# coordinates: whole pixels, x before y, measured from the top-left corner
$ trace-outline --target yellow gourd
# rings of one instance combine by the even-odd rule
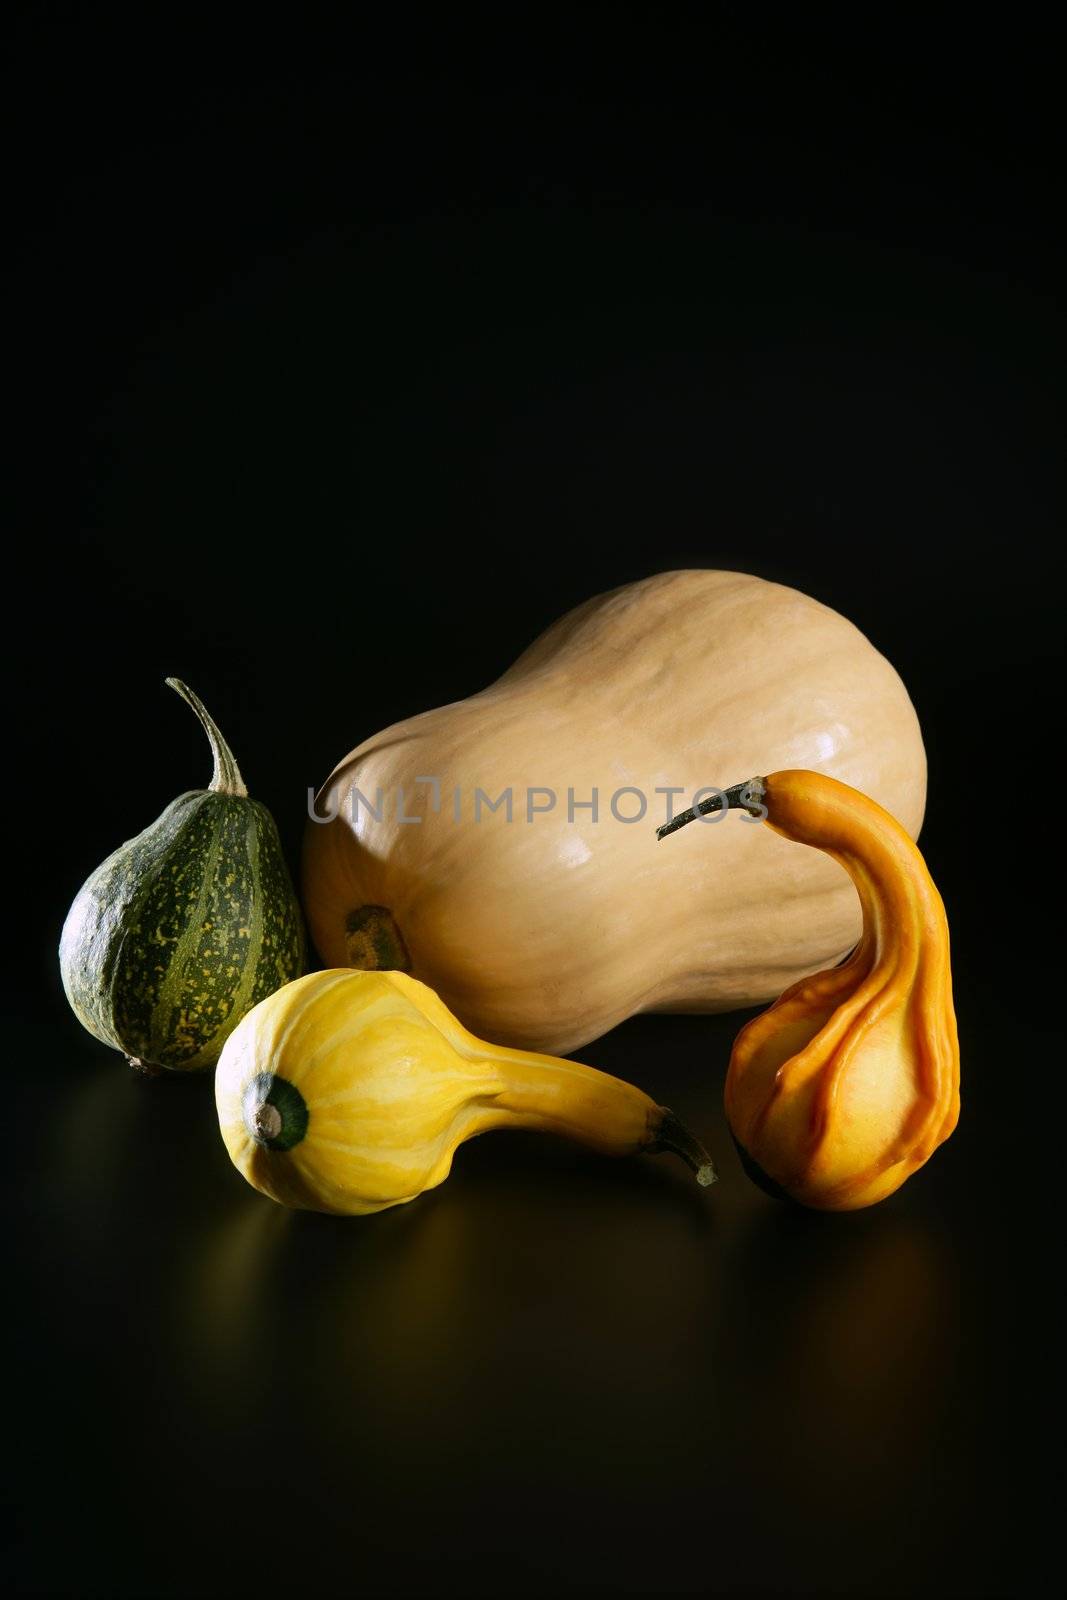
[[[847,1210],[868,1206],[894,1192],[955,1129],[959,1112],[959,1052],[952,996],[949,933],[944,906],[918,849],[900,825],[867,795],[812,770],[785,770],[727,791],[729,806],[764,808],[766,826],[785,839],[822,850],[846,869],[858,891],[863,917],[862,938],[846,963],[802,979],[738,1033],[724,1089],[727,1118],[747,1169],[761,1185],[816,1209]],[[659,832],[662,837],[693,818],[690,812]],[[765,838],[765,827],[745,830]]]
[[[561,1134],[611,1156],[670,1149],[686,1160],[703,1186],[715,1179],[709,1157],[672,1114],[627,1083],[579,1063],[488,1045],[465,1030],[429,988],[403,973],[344,970],[320,971],[288,984],[249,1012],[226,1042],[215,1078],[220,1129],[233,1162],[253,1186],[287,1206],[343,1214],[366,1214],[409,1201],[446,1179],[458,1144],[491,1128],[526,1128]]]
[[[429,984],[475,1033],[524,1048],[568,1054],[637,1011],[722,1011],[768,1001],[801,976],[841,957],[860,937],[859,911],[848,879],[832,861],[744,827],[694,828],[668,852],[649,849],[649,827],[690,803],[696,790],[747,772],[802,766],[826,772],[874,796],[915,837],[924,813],[926,763],[916,714],[895,670],[848,620],[795,590],[734,571],[668,572],[597,597],[554,624],[490,687],[464,701],[412,717],[365,741],[339,763],[319,795],[304,841],[303,900],[313,940],[325,965],[405,970]]]

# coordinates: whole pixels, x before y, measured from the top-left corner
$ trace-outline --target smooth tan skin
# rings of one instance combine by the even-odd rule
[[[689,805],[695,790],[786,767],[821,770],[869,794],[917,837],[925,804],[926,760],[916,715],[898,674],[851,623],[805,595],[748,575],[713,570],[665,573],[591,600],[549,628],[494,685],[469,699],[408,719],[364,742],[339,764],[319,795],[321,813],[341,805],[336,822],[307,825],[303,898],[313,940],[326,966],[352,965],[347,916],[365,904],[388,907],[406,942],[413,974],[434,989],[469,1029],[512,1046],[566,1054],[638,1011],[724,1011],[769,1001],[802,976],[841,958],[860,938],[862,913],[845,870],[821,853],[776,836],[737,813],[691,827],[661,844],[654,834],[668,803],[655,787],[682,786],[673,810]],[[643,822],[622,823],[608,809],[612,794],[626,784],[641,789],[650,801]],[[510,785],[516,800],[511,824],[501,810],[472,821],[476,786],[494,799]],[[557,807],[526,822],[526,790],[534,785],[557,791]],[[360,807],[353,827],[348,800],[354,785],[373,802],[379,785],[387,801],[382,821]],[[586,809],[567,820],[567,790],[588,801],[595,786],[601,799],[597,822]],[[442,809],[433,810],[425,775],[441,779]],[[398,822],[396,798],[403,788],[406,814],[422,818],[416,825]],[[463,790],[463,822],[453,820],[452,790]],[[625,816],[639,809],[632,794],[619,802]]]

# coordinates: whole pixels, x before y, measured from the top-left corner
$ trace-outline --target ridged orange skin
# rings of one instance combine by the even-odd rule
[[[952,995],[949,932],[944,906],[919,850],[899,824],[871,798],[818,772],[787,769],[764,779],[765,826],[786,838],[822,850],[846,869],[858,891],[863,913],[863,938],[847,963],[799,981],[739,1033],[732,1052],[725,1089],[726,1113],[735,1139],[763,1174],[795,1201],[820,1210],[841,1211],[867,1207],[896,1191],[954,1131],[959,1115],[959,1049]]]
[[[319,812],[337,820],[306,826],[302,897],[312,938],[325,966],[402,966],[435,990],[464,1025],[480,1036],[528,1050],[567,1055],[639,1011],[725,1011],[770,1001],[797,979],[845,955],[860,936],[860,911],[847,878],[831,860],[775,838],[738,816],[688,828],[665,849],[654,838],[668,805],[657,786],[681,786],[672,808],[681,812],[701,786],[732,783],[740,774],[800,766],[826,772],[873,795],[916,837],[924,814],[926,761],[916,713],[894,668],[849,621],[805,594],[743,573],[695,570],[664,573],[595,598],[553,624],[492,686],[464,701],[412,717],[367,740],[340,762],[319,794]],[[364,907],[386,907],[403,939],[404,955],[374,959],[366,939],[351,934],[350,919]],[[609,798],[624,784],[648,796],[645,819],[621,822],[610,813]],[[476,786],[493,798],[513,788],[517,812],[510,824],[501,810],[471,819]],[[524,820],[521,797],[533,786],[549,786],[560,798],[552,812]],[[350,803],[356,789],[373,802],[380,787],[386,802],[381,819]],[[581,803],[599,791],[600,815],[567,807],[568,787]],[[426,776],[440,780],[440,809],[434,810]],[[463,791],[462,821],[453,817],[454,788]],[[395,802],[401,794],[412,823],[398,821]],[[632,794],[618,808],[628,817],[638,809]]]

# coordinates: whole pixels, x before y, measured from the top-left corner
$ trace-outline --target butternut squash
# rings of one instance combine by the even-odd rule
[[[216,1074],[216,1099],[222,1135],[234,1164],[254,1187],[287,1206],[343,1214],[367,1214],[409,1201],[446,1179],[458,1144],[489,1129],[510,1127],[556,1132],[611,1156],[669,1149],[685,1158],[703,1187],[715,1180],[710,1158],[671,1113],[630,1085],[585,1065],[488,1045],[465,1030],[430,989],[404,973],[343,970],[318,972],[288,984],[248,1013],[227,1041]]]
[[[734,1044],[725,1087],[726,1116],[748,1172],[765,1188],[820,1210],[848,1210],[868,1206],[893,1193],[953,1132],[959,1116],[959,1050],[952,994],[949,933],[944,906],[918,849],[901,826],[870,798],[823,774],[786,770],[726,791],[727,807],[756,807],[765,814],[766,828],[787,840],[815,847],[839,862],[855,884],[863,914],[862,938],[847,963],[797,981],[769,1009],[742,1029]],[[663,837],[694,819],[691,811],[658,831]]]
[[[475,1033],[521,1047],[566,1054],[637,1011],[716,1011],[767,1002],[799,977],[843,956],[859,938],[862,917],[846,873],[832,860],[744,826],[689,830],[669,851],[657,850],[648,825],[734,773],[798,766],[824,771],[872,795],[915,837],[924,813],[926,765],[917,718],[899,676],[850,622],[804,594],[739,572],[685,571],[662,574],[592,599],[555,624],[492,686],[462,702],[417,715],[363,742],[339,763],[316,799],[318,820],[307,823],[303,870],[304,904],[312,936],[325,965],[406,970],[430,985]]]

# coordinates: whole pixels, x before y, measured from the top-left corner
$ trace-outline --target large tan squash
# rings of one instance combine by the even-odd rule
[[[336,820],[307,826],[303,875],[305,907],[313,939],[326,966],[402,967],[436,990],[469,1029],[501,1043],[561,1054],[575,1049],[637,1011],[722,1011],[772,1000],[797,979],[842,957],[860,937],[862,918],[854,887],[840,865],[731,811],[658,843],[654,828],[667,817],[667,786],[676,813],[704,786],[733,786],[752,773],[799,767],[824,772],[868,794],[917,836],[925,803],[926,763],[917,717],[898,674],[850,622],[802,593],[751,576],[715,570],[664,573],[591,600],[550,627],[493,686],[463,701],[410,718],[365,741],[338,765],[318,797],[318,812]],[[492,802],[511,790],[512,815],[478,800],[477,789]],[[597,790],[597,818],[586,806]]]

